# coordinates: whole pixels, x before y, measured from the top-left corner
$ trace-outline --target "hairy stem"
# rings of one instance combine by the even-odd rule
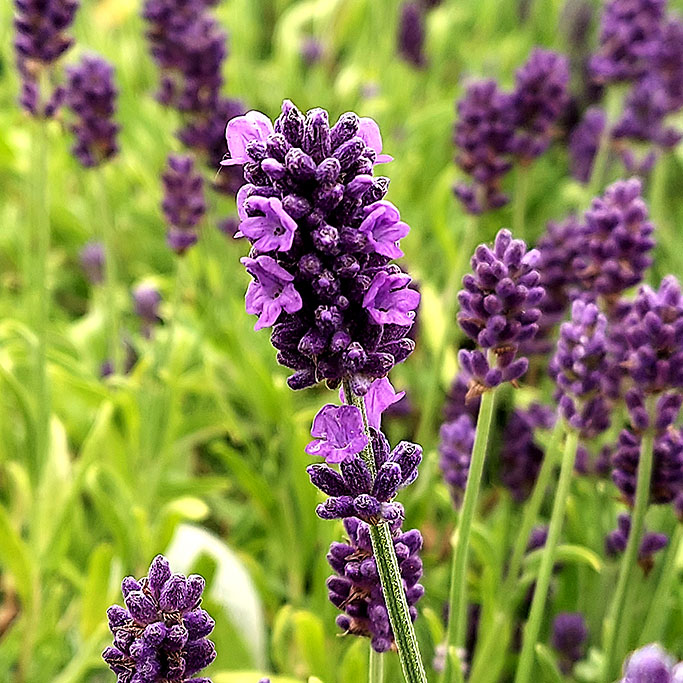
[[[578,433],[573,429],[568,432],[563,453],[560,474],[552,511],[547,540],[542,552],[541,563],[528,619],[524,631],[522,648],[515,678],[515,683],[528,683],[531,679],[535,649],[542,623],[558,543],[563,524],[567,500],[570,488],[578,445]]]

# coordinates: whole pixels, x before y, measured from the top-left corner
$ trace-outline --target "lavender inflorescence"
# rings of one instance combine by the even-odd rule
[[[560,666],[565,674],[569,674],[574,664],[584,656],[585,646],[588,636],[588,629],[585,619],[581,613],[572,613],[564,612],[557,615],[553,621],[552,628],[552,647],[561,654]]]
[[[454,505],[460,507],[467,483],[471,456],[475,434],[475,425],[471,415],[464,413],[454,419],[443,424],[440,429],[439,451],[440,455],[439,464],[444,479],[449,488]]]
[[[646,574],[654,567],[654,561],[653,556],[658,552],[664,549],[668,544],[669,538],[664,534],[645,531],[642,537],[638,553],[638,563]],[[605,552],[607,556],[614,557],[619,555],[625,551],[630,533],[631,527],[631,517],[627,514],[619,514],[617,521],[617,529],[608,533],[605,539]]]

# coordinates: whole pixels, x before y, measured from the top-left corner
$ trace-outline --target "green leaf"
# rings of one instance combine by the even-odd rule
[[[101,544],[94,549],[90,556],[81,606],[81,615],[80,626],[82,638],[86,639],[93,634],[103,621],[106,609],[109,605],[108,590],[111,564],[113,557],[113,548],[108,544]]]
[[[16,590],[28,610],[33,600],[36,587],[36,570],[32,562],[31,555],[27,546],[14,527],[5,508],[0,505],[0,565],[4,566],[14,579]]]
[[[296,645],[307,666],[309,675],[320,675],[327,674],[327,678],[331,680],[331,673],[328,669],[328,661],[326,657],[328,650],[325,643],[325,634],[321,619],[310,612],[298,609],[293,618],[293,632]]]
[[[547,646],[542,643],[536,643],[535,650],[537,660],[543,673],[542,680],[546,683],[562,683],[564,679],[557,665],[555,655]]]
[[[276,676],[267,673],[256,671],[224,671],[226,672],[211,673],[211,678],[214,683],[257,683],[263,678],[269,678],[271,683],[301,683],[301,679],[297,679],[287,676]]]
[[[597,573],[601,573],[603,569],[603,563],[600,557],[595,552],[584,546],[578,545],[565,544],[557,547],[555,560],[557,563],[583,565],[587,566]],[[524,570],[534,576],[538,573],[544,548],[540,548],[527,555],[524,561]]]

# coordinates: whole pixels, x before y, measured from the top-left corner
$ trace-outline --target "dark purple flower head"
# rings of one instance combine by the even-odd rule
[[[194,678],[194,675],[210,664],[216,657],[214,645],[207,637],[214,628],[214,621],[200,606],[205,583],[203,578],[197,575],[185,576],[171,573],[168,561],[159,554],[152,562],[147,576],[138,581],[126,576],[121,585],[126,608],[114,605],[107,611],[110,630],[113,635],[113,646],[105,648],[102,657],[116,675],[118,683],[144,682],[149,683],[210,683],[208,678]]]
[[[646,531],[643,535],[640,546],[638,556],[638,562],[645,574],[649,573],[654,565],[653,555],[665,548],[668,544],[668,537],[664,534]],[[625,551],[630,533],[631,525],[631,517],[627,514],[619,514],[617,521],[617,529],[607,534],[605,541],[605,551],[608,556],[613,557],[617,556]]]
[[[311,433],[315,440],[306,447],[306,453],[325,458],[328,463],[339,463],[362,451],[368,443],[368,439],[364,432],[363,420],[361,412],[356,406],[348,405],[336,406],[328,403],[318,412],[313,421]]]
[[[679,429],[670,428],[656,436],[654,448],[652,474],[650,488],[650,502],[654,504],[666,504],[672,502],[683,488],[683,436]],[[619,437],[617,450],[612,458],[612,479],[628,504],[633,505],[640,452],[640,437],[629,430],[622,430]]]
[[[646,285],[642,286],[634,302],[632,311],[624,323],[626,339],[630,349],[627,365],[631,377],[639,390],[648,394],[683,388],[683,301],[679,284],[675,276],[667,276],[662,280],[659,290],[655,291]]]
[[[423,11],[418,2],[410,1],[403,4],[399,21],[398,38],[398,51],[400,56],[406,61],[418,68],[424,67],[426,63],[425,57],[423,52],[425,35]]]
[[[650,644],[639,649],[632,653],[626,660],[623,667],[623,677],[619,683],[675,683],[671,678],[674,662],[673,658],[664,651],[659,644]]]
[[[570,164],[572,176],[581,182],[586,183],[590,180],[594,159],[600,143],[600,139],[607,123],[604,111],[600,107],[594,106],[587,109],[581,121],[570,134],[569,142]]]
[[[168,226],[167,240],[170,248],[178,254],[183,254],[188,248],[196,243],[198,238],[197,227],[205,213],[206,209],[203,187],[203,180],[200,174],[196,172],[193,159],[189,156],[169,155],[166,168],[162,177],[164,188],[164,197],[162,203],[162,207]]]
[[[552,647],[561,654],[564,673],[569,673],[574,663],[581,659],[584,655],[586,642],[588,637],[588,630],[585,619],[581,613],[574,613],[562,612],[555,617],[552,627]]]
[[[461,367],[470,378],[470,396],[507,381],[516,381],[527,371],[528,359],[516,357],[519,346],[533,339],[538,329],[539,305],[544,295],[544,289],[539,285],[540,277],[535,267],[540,254],[535,250],[527,251],[524,241],[514,240],[509,230],[501,230],[496,237],[493,249],[483,243],[477,248],[471,262],[473,273],[463,277],[463,288],[458,297],[460,308],[458,321],[463,331],[492,357],[487,359],[482,351],[460,350],[459,357]],[[494,356],[496,363],[489,364]]]
[[[456,164],[473,179],[472,185],[461,183],[454,188],[454,192],[469,213],[476,214],[503,206],[508,202],[508,197],[500,190],[500,181],[511,167],[510,153],[512,148],[515,120],[515,112],[512,102],[512,96],[501,91],[494,79],[471,84],[462,99],[457,103],[458,120],[455,127],[454,142],[457,149]]]
[[[89,282],[94,285],[100,284],[104,281],[105,267],[105,250],[102,242],[89,242],[83,248],[80,253],[80,262],[84,272]]]
[[[386,376],[391,368],[410,354],[415,344],[409,337],[420,295],[410,287],[410,277],[389,261],[402,253],[397,243],[409,231],[393,204],[383,200],[389,180],[372,176],[374,165],[392,159],[382,153],[382,139],[376,122],[347,112],[331,127],[324,109],[313,109],[305,116],[288,100],[274,124],[260,112],[251,111],[228,122],[226,133],[230,155],[225,165],[242,165],[246,182],[237,196],[240,230],[253,243],[252,258],[245,263],[262,262],[278,285],[255,284],[260,298],[256,305],[248,292],[249,312],[262,312],[258,327],[273,327],[271,341],[278,351],[278,361],[296,372],[287,380],[292,388],[301,389],[324,380],[333,388],[348,378],[355,394],[364,395],[373,380]]]
[[[645,271],[653,263],[650,253],[655,244],[652,235],[654,228],[648,217],[648,208],[641,196],[642,186],[637,178],[615,182],[607,188],[603,197],[595,198],[585,216],[584,248],[576,263],[583,288],[587,291],[608,298],[615,298],[625,290],[641,282]]]
[[[668,97],[668,112],[679,111],[683,106],[683,21],[680,16],[670,15],[665,23],[655,58],[655,70],[662,83],[665,92]]]
[[[475,433],[475,425],[471,416],[467,414],[461,414],[459,417],[442,425],[440,431],[439,451],[440,455],[439,465],[444,479],[450,490],[454,505],[460,507],[467,483],[471,456]]]
[[[513,154],[525,161],[530,161],[541,155],[550,144],[553,134],[553,128],[563,114],[569,102],[568,86],[569,82],[569,63],[566,57],[550,50],[535,48],[526,63],[517,71],[515,89],[512,96],[516,129],[512,145]]]
[[[547,526],[537,526],[532,529],[525,552],[530,553],[540,548],[544,547],[547,541],[548,533],[549,530]]]
[[[394,638],[384,600],[376,563],[373,553],[368,525],[356,519],[350,518],[343,522],[349,538],[348,543],[332,543],[327,559],[335,574],[327,580],[330,601],[344,613],[336,618],[338,626],[346,633],[370,638],[373,649],[378,652],[386,652],[394,646]],[[417,618],[416,604],[424,593],[424,588],[419,583],[422,573],[422,564],[419,554],[422,544],[422,538],[418,530],[401,532],[399,523],[393,523],[392,528],[396,553],[412,621]]]
[[[67,68],[68,82],[66,96],[67,104],[75,116],[75,120],[71,127],[76,139],[72,152],[84,167],[98,166],[118,153],[117,134],[120,127],[112,120],[116,107],[117,90],[114,83],[114,69],[108,62],[99,56],[84,56],[79,65]]]
[[[512,412],[505,427],[501,452],[501,478],[503,483],[510,492],[514,501],[520,503],[526,500],[531,493],[544,457],[544,452],[534,437],[538,429],[552,429],[555,419],[554,410],[535,402],[526,410],[517,409]]]
[[[571,321],[562,324],[556,352],[550,364],[550,372],[557,385],[560,412],[572,427],[587,437],[603,432],[609,425],[609,408],[606,402],[603,388],[605,374],[608,368],[607,319],[594,304],[578,299],[573,302]]]
[[[666,0],[609,0],[605,5],[601,20],[599,51],[593,56],[590,66],[594,79],[601,83],[636,81],[650,69],[658,50],[663,30]]]
[[[406,487],[416,479],[423,450],[416,444],[402,441],[390,453],[390,446],[382,433],[371,426],[371,443],[376,473],[374,477],[363,457],[347,453],[340,462],[340,472],[325,464],[315,464],[308,467],[308,472],[313,484],[330,497],[317,508],[317,514],[324,519],[334,519],[356,517],[370,524],[377,524],[382,521],[403,520],[403,508],[400,504],[391,502],[402,488]],[[329,457],[327,462],[339,462]]]
[[[41,74],[62,56],[73,45],[73,39],[67,33],[75,17],[79,4],[78,0],[15,0],[15,13],[14,20],[15,34],[14,45],[18,68],[22,81],[20,103],[32,115],[50,117],[54,115],[63,97],[63,90],[58,86],[48,95],[41,93]],[[46,101],[42,101],[41,95],[46,95]]]

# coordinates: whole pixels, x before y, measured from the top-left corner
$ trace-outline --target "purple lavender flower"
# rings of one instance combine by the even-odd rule
[[[595,105],[587,109],[581,121],[570,134],[569,144],[571,175],[581,182],[586,183],[590,180],[594,159],[600,144],[600,140],[607,124],[606,116],[603,110]]]
[[[194,678],[193,676],[212,662],[216,655],[214,644],[206,638],[214,628],[214,621],[200,606],[205,583],[203,578],[197,575],[185,576],[171,573],[168,561],[159,554],[152,562],[147,576],[137,581],[132,577],[126,577],[121,584],[125,608],[114,604],[107,612],[110,629],[114,637],[112,646],[105,649],[102,656],[121,683],[137,680],[153,683],[210,683],[209,678]]]
[[[602,432],[610,425],[609,408],[606,402],[603,389],[605,371],[608,367],[607,348],[607,321],[596,305],[578,299],[573,302],[571,321],[562,324],[556,353],[551,362],[550,372],[557,385],[559,400],[559,410],[571,427],[579,431],[585,436],[592,436]]]
[[[527,163],[541,155],[551,143],[553,128],[563,114],[569,102],[568,88],[569,82],[569,63],[566,57],[550,50],[535,48],[526,63],[516,72],[516,86],[512,96],[516,129],[512,144],[513,153]]]
[[[468,389],[468,379],[460,372],[455,377],[448,391],[444,405],[443,412],[444,421],[449,422],[453,421],[463,414],[468,414],[476,421],[478,414],[480,401],[480,397],[478,396],[467,399]]]
[[[466,173],[472,177],[472,185],[461,183],[455,186],[454,192],[469,213],[476,214],[503,206],[508,202],[508,197],[500,190],[500,181],[511,167],[510,153],[512,148],[515,119],[515,111],[512,105],[512,96],[500,91],[494,79],[471,84],[457,106],[459,119],[455,126],[454,141],[457,149],[456,164]]]
[[[652,263],[650,252],[655,244],[652,238],[654,226],[648,219],[648,209],[641,195],[642,187],[639,179],[633,178],[628,180],[615,182],[607,188],[603,197],[594,199],[589,210],[585,213],[586,225],[584,235],[584,248],[575,263],[584,289],[609,300],[615,298],[625,290],[641,282],[645,271]]]
[[[402,400],[405,395],[405,391],[396,392],[388,377],[373,380],[367,392],[363,398],[366,412],[366,418],[369,426],[379,430],[381,426],[381,419],[384,412],[392,406]],[[340,399],[345,402],[346,399],[343,388],[340,388]]]
[[[683,436],[680,430],[671,428],[657,435],[654,446],[652,475],[650,487],[650,502],[654,504],[666,504],[672,502],[679,492],[683,490]],[[617,449],[612,458],[613,471],[612,479],[629,505],[633,505],[640,452],[640,437],[626,429],[620,433]]]
[[[594,79],[602,84],[622,81],[635,81],[649,70],[657,53],[663,29],[666,0],[610,0],[606,4],[601,18],[600,37],[600,45],[597,53],[593,56],[590,65]]]
[[[16,13],[14,18],[15,36],[14,45],[18,68],[22,81],[20,103],[30,114],[49,118],[54,115],[65,94],[59,85],[47,96],[45,102],[41,101],[40,81],[42,72],[50,68],[73,44],[73,39],[66,33],[72,24],[79,5],[78,0],[15,0]]]
[[[622,683],[672,683],[671,675],[674,663],[673,658],[664,651],[659,644],[651,644],[634,651],[624,662]]]
[[[278,315],[261,316],[258,327],[273,326],[271,341],[278,351],[278,361],[295,371],[288,381],[291,387],[299,390],[324,379],[332,389],[348,378],[356,395],[364,395],[373,380],[386,376],[391,368],[410,354],[415,344],[408,336],[420,295],[408,287],[411,279],[389,260],[400,252],[397,242],[408,231],[392,204],[382,202],[389,180],[372,176],[374,165],[391,159],[382,153],[382,139],[376,123],[347,112],[330,128],[325,110],[313,109],[305,116],[288,100],[274,124],[260,112],[250,112],[229,122],[225,131],[231,158],[225,161],[226,165],[242,164],[246,183],[237,195],[238,212],[247,229],[241,229],[259,252],[269,249],[255,260],[268,259],[270,272],[279,267],[277,295],[289,291],[293,298],[283,307],[266,292],[265,300],[277,308]],[[265,231],[268,241],[263,245],[261,232],[254,232],[253,226],[276,225],[275,219],[267,217],[264,206],[277,206],[279,227],[286,223],[286,243]],[[249,307],[255,312],[260,312],[258,305]]]
[[[206,210],[202,177],[195,170],[193,158],[189,156],[169,155],[166,168],[162,177],[164,188],[164,198],[162,204],[162,208],[169,227],[167,239],[170,248],[180,255],[197,242],[198,236],[196,230]]]
[[[114,83],[114,71],[112,66],[102,58],[93,55],[83,57],[79,65],[67,69],[68,83],[66,94],[66,102],[76,117],[76,121],[70,126],[77,139],[71,151],[84,167],[97,166],[116,155],[119,150],[116,137],[120,127],[112,120],[116,107],[117,90]]]
[[[363,421],[361,413],[357,407],[349,405],[336,406],[328,403],[316,415],[313,422],[311,433],[316,440],[308,444],[305,450],[309,455],[322,456],[327,462],[338,463],[362,451],[368,443],[368,439],[363,430]]]
[[[440,455],[439,464],[444,479],[449,488],[454,505],[460,507],[467,483],[471,456],[475,433],[475,425],[471,416],[467,414],[462,414],[454,420],[442,424],[440,431],[439,451]]]
[[[286,252],[291,248],[297,226],[296,221],[285,212],[279,199],[272,197],[255,197],[250,200],[250,205],[262,214],[244,219],[240,224],[237,237],[246,236],[252,243],[255,250],[260,252],[277,251]]]
[[[328,458],[328,462],[340,462],[340,473],[325,464],[310,465],[307,470],[313,484],[330,497],[322,504],[318,506],[316,512],[323,519],[332,519],[356,517],[374,526],[382,521],[403,520],[403,508],[400,504],[391,502],[400,490],[406,487],[416,479],[423,451],[417,444],[401,441],[390,453],[390,446],[383,434],[374,428],[370,428],[371,440],[376,475],[373,476],[368,465],[360,456],[347,453],[339,461]]]
[[[552,627],[552,647],[561,654],[561,667],[565,674],[569,674],[574,664],[584,656],[586,641],[588,637],[588,629],[582,613],[574,613],[562,612],[555,617]]]
[[[80,262],[84,272],[89,282],[93,285],[101,284],[104,280],[105,268],[105,251],[102,242],[88,242],[82,249],[80,253]]]
[[[538,444],[534,437],[538,429],[551,429],[555,421],[554,411],[547,407],[534,402],[527,410],[516,409],[511,414],[505,427],[501,452],[501,478],[504,485],[509,490],[514,501],[520,503],[527,499],[533,488],[544,457],[544,451]]]
[[[679,111],[683,106],[683,20],[678,16],[673,15],[668,17],[662,31],[655,59],[655,68],[658,76],[668,97],[668,112]]]
[[[348,543],[332,543],[327,559],[335,573],[327,582],[330,601],[344,613],[336,618],[338,626],[346,633],[370,638],[373,649],[378,652],[387,652],[395,643],[373,554],[368,525],[356,519],[351,518],[343,520],[349,539]],[[418,583],[422,573],[422,563],[419,554],[422,544],[422,537],[417,529],[401,533],[400,524],[394,523],[392,528],[396,553],[412,620],[417,618],[416,604],[424,593],[424,588]]]
[[[407,62],[418,68],[424,67],[426,62],[423,50],[425,37],[423,12],[419,4],[416,2],[409,1],[404,3],[402,7],[399,21],[398,42],[398,51],[400,56]]]
[[[544,547],[547,541],[548,533],[549,530],[547,526],[542,525],[533,528],[530,535],[525,552],[530,553],[540,548]]]
[[[507,381],[516,381],[527,371],[528,359],[516,357],[519,346],[534,338],[537,331],[540,314],[538,307],[544,295],[544,290],[539,284],[540,276],[535,267],[539,255],[536,250],[527,251],[524,241],[513,239],[509,230],[501,230],[496,237],[493,249],[482,243],[477,249],[470,263],[474,272],[463,277],[463,288],[458,297],[461,309],[457,317],[462,330],[482,348],[496,358],[494,367],[481,350],[461,350],[458,357],[463,370],[470,378],[469,397]]]
[[[654,565],[653,555],[660,551],[668,545],[668,537],[664,534],[649,532],[646,531],[643,535],[639,549],[638,558],[638,562],[646,575],[650,572]],[[605,539],[605,551],[608,556],[613,557],[619,555],[625,551],[630,533],[631,525],[631,517],[627,514],[619,514],[617,521],[617,529],[609,533]]]

